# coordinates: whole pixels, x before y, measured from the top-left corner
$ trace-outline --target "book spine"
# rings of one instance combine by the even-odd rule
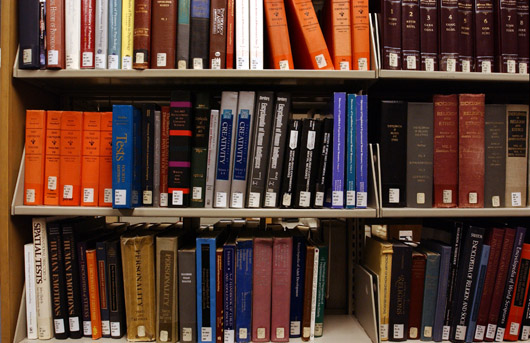
[[[178,324],[178,308],[177,304],[178,286],[175,282],[177,271],[177,240],[172,237],[156,237],[156,259],[157,263],[156,276],[157,283],[156,287],[157,305],[156,336],[157,342],[171,342],[173,343],[178,341]]]
[[[273,243],[270,237],[264,238],[256,237],[254,240],[253,254],[252,293],[252,342],[269,342],[271,335],[270,329],[271,307],[271,301],[272,295],[271,290],[272,268],[272,259]]]
[[[365,71],[371,69],[370,53],[369,20],[368,1],[364,0],[354,0],[351,5],[352,43],[352,70],[358,70]]]
[[[356,208],[366,208],[368,201],[368,182],[367,184],[368,176],[368,95],[358,95],[356,98],[356,145],[357,143],[356,152],[356,193],[357,197],[356,202]]]
[[[121,70],[129,70],[133,68],[134,27],[134,8],[135,0],[122,0],[121,23]]]
[[[219,130],[219,110],[212,109],[210,112],[209,126],[208,147],[207,162],[206,175],[205,198],[205,208],[212,208],[214,203],[214,190],[216,173],[217,157],[217,149]]]
[[[289,342],[289,336],[290,312],[292,268],[293,246],[293,241],[292,237],[274,237],[273,241],[272,262],[272,280],[271,291],[272,295],[271,314],[271,342]]]
[[[109,37],[109,0],[96,0],[95,27],[95,69],[107,69],[107,57]]]
[[[355,208],[355,204],[356,196],[355,192],[356,180],[355,181],[356,173],[355,169],[356,165],[356,116],[356,94],[348,94],[347,101],[346,128],[345,133],[346,140],[345,159],[346,157],[345,178],[346,201],[345,208]]]
[[[47,49],[46,42],[47,37],[46,26],[46,0],[39,0],[39,69],[46,69],[47,65],[47,52],[46,47]]]
[[[471,72],[475,71],[474,56],[475,39],[474,32],[474,24],[475,10],[473,0],[458,0],[458,22],[457,29],[459,36],[459,56],[458,67],[461,72]]]
[[[155,104],[144,104],[142,110],[142,144],[141,157],[142,173],[141,177],[142,187],[142,204],[145,206],[153,206],[153,198],[154,178],[153,174],[154,160],[154,130]]]
[[[425,271],[425,280],[423,292],[423,305],[421,319],[420,335],[422,341],[428,341],[433,339],[433,331],[436,308],[438,282],[439,280],[439,275],[440,255],[436,253],[428,253],[426,258]]]
[[[210,37],[209,58],[209,69],[225,69],[226,65],[226,34],[227,0],[211,0],[210,17],[210,29],[209,33]]]
[[[528,165],[526,160],[528,152],[527,142],[528,140],[528,106],[522,105],[506,105],[506,173],[505,204],[506,207],[522,207],[526,206],[527,175],[527,169]]]
[[[99,197],[99,181],[100,159],[101,121],[101,114],[98,112],[83,112],[83,130],[82,155],[81,164],[82,168],[81,173],[81,206],[97,206]]]
[[[480,268],[478,274],[478,280],[474,290],[474,298],[470,315],[469,327],[466,333],[466,342],[473,342],[473,340],[476,328],[476,324],[478,316],[478,312],[479,308],[484,285],[485,277],[490,251],[490,245],[484,245],[480,262]]]
[[[97,266],[99,294],[99,305],[101,316],[101,329],[102,337],[111,337],[110,323],[109,300],[109,287],[107,277],[107,265],[106,248],[106,244],[103,240],[102,242],[96,242],[96,252]]]
[[[78,242],[77,247],[79,267],[80,295],[81,296],[82,324],[83,336],[87,337],[91,337],[92,333],[92,328],[91,324],[89,299],[88,276],[87,267],[86,242]]]
[[[121,57],[122,35],[122,28],[121,24],[122,16],[122,1],[118,0],[108,0],[108,16],[109,14],[108,23],[108,62],[107,60],[108,69],[121,69]]]
[[[197,305],[197,324],[198,342],[213,342],[215,339],[212,334],[213,329],[215,326],[215,288],[211,281],[211,272],[215,275],[215,258],[214,263],[210,263],[210,254],[215,255],[215,250],[210,252],[211,248],[215,249],[215,244],[209,244],[212,239],[206,238],[197,238],[196,269]],[[214,296],[213,299],[209,296],[213,292]],[[210,317],[213,309],[214,318]]]
[[[263,30],[264,24],[264,5],[263,1],[249,1],[249,20],[250,28],[249,32],[250,54],[250,70],[262,70],[264,67],[264,34]]]
[[[316,176],[316,170],[319,163],[318,159],[319,157],[317,151],[320,151],[321,121],[310,119],[303,120],[300,145],[299,165],[302,166],[294,173],[297,173],[295,182],[294,201],[294,207],[299,208],[308,208],[312,206],[311,202],[313,198],[314,188]]]
[[[385,69],[400,70],[402,65],[401,34],[401,29],[402,25],[401,20],[401,2],[394,0],[383,0],[382,18],[383,24],[382,23],[383,41],[383,68]]]
[[[50,281],[51,275],[49,259],[50,254],[48,245],[47,224],[45,218],[34,218],[32,222],[35,265],[35,288],[37,315],[37,331],[39,339],[48,339],[52,338],[54,333],[53,328],[54,324],[52,310],[51,287]]]
[[[301,148],[302,128],[302,121],[291,119],[289,122],[289,130],[288,144],[286,147],[284,166],[285,166],[284,173],[284,180],[281,184],[281,208],[290,208],[295,206],[295,195],[296,175],[299,169],[298,166],[300,152]]]
[[[530,45],[528,41],[529,39],[530,24],[529,9],[529,2],[524,0],[517,0],[517,20],[518,24],[517,28],[518,36],[518,50],[517,69],[520,74],[529,74],[528,67],[530,61]]]
[[[102,328],[99,298],[99,286],[97,264],[96,249],[90,249],[86,251],[87,267],[88,284],[90,308],[91,327],[92,339],[98,339],[102,337]]]
[[[330,189],[331,178],[330,174],[331,168],[331,149],[333,130],[333,118],[325,118],[323,122],[323,126],[320,144],[321,152],[319,158],[319,162],[315,187],[315,194],[313,203],[315,208],[320,208],[324,206],[326,195]]]
[[[459,31],[457,30],[458,22],[458,0],[440,0],[439,5],[439,40],[440,38],[439,47],[439,70],[444,71],[454,72],[458,71]]]
[[[20,40],[20,51],[18,65],[20,69],[38,69],[40,66],[40,53],[39,30],[39,10],[40,4],[36,1],[23,0],[20,4],[18,14],[18,29]]]
[[[319,254],[319,249],[315,247],[312,278],[311,291],[310,315],[309,339],[310,342],[314,341],[316,325],[316,308],[318,285],[318,276]],[[302,338],[303,340],[303,335]]]
[[[439,27],[438,16],[438,0],[420,0],[420,28],[421,70],[430,71],[439,71],[438,56],[438,31]]]
[[[520,340],[524,341],[529,339],[530,333],[530,292],[527,293],[529,293],[526,298],[525,301],[525,305],[521,322],[521,331]]]
[[[34,243],[24,244],[24,256],[25,278],[25,288],[26,296],[25,300],[26,304],[26,326],[28,339],[38,339],[37,324],[37,311],[36,298],[35,255]]]
[[[161,113],[161,129],[160,168],[160,207],[167,207],[169,195],[168,194],[168,180],[169,158],[169,127],[170,107],[163,105]]]
[[[190,19],[190,62],[193,69],[207,69],[209,65],[209,48],[210,4],[210,0],[191,0]]]
[[[236,291],[235,320],[236,338],[237,342],[245,343],[251,341],[251,329],[252,289],[253,251],[252,240],[236,242],[236,276],[237,284]]]
[[[154,0],[152,4],[152,15],[151,22],[152,26],[150,60],[150,67],[153,69],[175,69],[177,43],[177,8],[180,4],[175,0],[166,1],[162,0]],[[180,30],[179,37],[180,39]]]
[[[286,13],[285,4],[283,1],[273,0],[265,0],[263,5],[264,7],[266,33],[268,37],[276,37],[272,40],[268,40],[268,49],[269,65],[271,69],[281,69],[283,70],[294,69],[294,64],[291,50]]]
[[[337,0],[326,2],[321,15],[324,16],[323,31],[329,52],[335,69],[340,70],[351,70],[352,64],[352,55],[351,12],[351,5],[349,1]]]
[[[223,326],[224,330],[223,341],[225,343],[234,343],[235,337],[235,294],[236,280],[235,267],[236,269],[235,260],[236,250],[234,245],[225,245],[223,252]]]
[[[298,236],[294,235],[293,240],[292,267],[291,278],[290,315],[290,332],[289,337],[296,338],[301,337],[302,320],[304,301],[304,296],[306,256],[307,251],[305,238],[301,235]]]
[[[196,96],[196,101],[194,109],[193,124],[194,131],[193,133],[191,159],[191,185],[192,195],[190,201],[190,207],[205,207],[205,196],[208,150],[208,143],[209,135],[208,131],[209,127],[209,118],[210,114],[209,95],[208,93],[198,93]]]
[[[134,109],[128,105],[113,105],[113,128],[112,133],[113,137],[112,142],[113,149],[112,153],[113,159],[112,163],[113,193],[113,208],[132,208],[132,198],[131,194],[133,190],[133,161],[134,157],[133,136]]]
[[[65,26],[65,21],[64,17],[65,9],[64,1],[51,0],[45,1],[45,16],[46,21],[45,26],[47,57],[45,62],[48,69],[65,69],[65,34],[64,30]]]
[[[177,32],[177,65],[178,69],[185,69],[189,68],[190,42],[190,0],[178,0],[178,9]]]
[[[106,277],[108,286],[109,302],[109,307],[110,329],[112,338],[121,338],[126,332],[125,317],[124,291],[122,265],[119,240],[113,240],[106,243],[107,273]]]
[[[490,73],[495,70],[494,59],[494,41],[495,37],[494,30],[494,0],[475,0],[474,6],[475,8],[474,17],[475,53],[475,67],[477,72]]]
[[[64,258],[65,282],[68,322],[70,338],[81,338],[83,335],[83,331],[81,327],[82,323],[81,293],[80,286],[77,280],[80,280],[79,275],[79,268],[76,243],[75,241],[74,228],[70,225],[63,225],[62,230],[62,238]]]
[[[398,341],[406,340],[408,329],[408,319],[410,295],[410,281],[412,258],[412,249],[406,245],[398,244],[393,244],[393,250],[391,276],[390,303],[390,333],[389,340]],[[434,284],[434,289],[438,285],[435,279]],[[422,320],[422,325],[429,322]],[[430,319],[431,326],[433,318]],[[427,270],[426,275],[430,275]],[[433,300],[436,298],[433,295]],[[439,261],[436,263],[439,265]]]
[[[498,207],[505,203],[506,167],[506,116],[505,105],[491,105],[489,104],[485,106],[484,124],[485,146],[485,166],[484,185],[485,183],[484,197],[485,207],[491,208]]]
[[[318,279],[316,303],[315,324],[315,337],[323,337],[324,314],[325,300],[328,274],[327,273],[328,256],[329,254],[328,247],[324,245],[319,247],[318,275]]]
[[[440,249],[438,251],[440,254],[440,267],[438,287],[438,291],[436,303],[436,310],[434,319],[434,323],[433,332],[432,336],[435,341],[442,341],[443,332],[444,318],[446,310],[447,302],[447,295],[448,283],[450,272],[451,247],[446,245],[440,245]]]
[[[290,95],[283,93],[278,93],[276,97],[274,115],[274,119],[272,129],[272,139],[271,148],[268,160],[267,179],[265,189],[264,207],[278,207],[279,195],[285,149],[285,144],[287,137],[287,129],[290,112]]]
[[[153,207],[160,207],[160,165],[161,157],[161,113],[160,109],[156,109],[154,113],[154,141],[153,164]]]
[[[234,54],[235,24],[235,19],[234,15],[235,9],[235,0],[227,0],[226,29],[227,34],[226,43],[226,69],[234,69]]]
[[[151,57],[151,0],[134,0],[134,19],[133,42],[133,69],[145,69],[149,68]]]
[[[250,16],[250,0],[235,0],[235,51],[236,69],[239,69],[250,70],[250,22],[249,24]]]
[[[94,69],[94,59],[95,47],[94,43],[95,39],[95,17],[96,5],[95,0],[81,0],[81,40],[80,47],[81,69]]]
[[[413,253],[411,275],[411,285],[410,292],[411,296],[410,301],[410,308],[408,322],[408,339],[419,339],[421,330],[422,318],[422,312],[424,289],[424,285],[426,269],[426,260],[425,255],[419,253],[414,255]]]
[[[27,110],[26,115],[25,146],[25,160],[24,183],[24,205],[43,205],[43,199],[45,158],[46,136],[46,111],[37,111]]]
[[[60,162],[59,185],[59,205],[66,206],[79,206],[81,198],[81,169],[82,157],[83,125],[83,112],[63,112],[61,123]]]
[[[197,297],[196,278],[196,264],[195,248],[191,249],[178,251],[178,257],[179,289],[178,297],[179,309],[179,335],[182,341],[189,342],[197,342],[197,330],[196,301]]]
[[[497,25],[496,28],[496,61],[497,72],[508,73],[517,73],[517,63],[518,51],[517,44],[518,40],[517,33],[517,6],[515,0],[496,0],[494,5],[497,17],[496,20]]]
[[[57,206],[59,203],[59,194],[58,185],[60,166],[60,148],[61,126],[61,111],[47,111],[46,136],[46,143],[44,174],[44,194],[43,192],[44,199],[43,201],[44,205],[53,205]]]
[[[401,4],[401,33],[402,41],[401,45],[402,51],[402,64],[401,69],[406,70],[421,70],[420,45],[420,17],[419,0],[403,0]]]
[[[223,324],[224,310],[223,295],[224,291],[223,284],[223,247],[216,248],[216,255],[215,257],[216,263],[215,280],[216,306],[215,310],[216,314],[215,319],[216,317],[215,341],[218,343],[222,343],[224,340],[224,331]]]
[[[112,141],[112,112],[101,113],[101,122],[100,145],[100,159],[99,182],[99,197],[98,206],[103,207],[111,207],[112,205],[113,194],[112,189],[112,162],[113,158],[112,149],[113,146]]]

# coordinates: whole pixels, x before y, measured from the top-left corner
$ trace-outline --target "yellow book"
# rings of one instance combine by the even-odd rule
[[[389,334],[389,313],[391,281],[392,255],[393,251],[392,244],[377,238],[373,238],[367,237],[364,252],[364,259],[365,265],[379,277],[379,287],[378,292],[379,296],[380,318],[380,328],[379,328],[381,340],[388,340]]]
[[[133,63],[133,48],[134,26],[134,0],[122,0],[122,43],[121,45],[122,49],[121,53],[122,59],[122,69],[132,69]]]

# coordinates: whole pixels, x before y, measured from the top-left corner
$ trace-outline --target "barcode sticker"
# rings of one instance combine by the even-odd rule
[[[442,337],[443,340],[449,340],[450,332],[450,326],[443,326],[443,330]]]
[[[263,339],[265,338],[265,334],[266,332],[265,328],[257,328],[257,338],[259,339]]]
[[[106,65],[105,61],[106,59],[106,55],[104,54],[96,54],[95,57],[95,68],[98,69],[106,69]]]
[[[417,204],[425,204],[425,193],[417,193],[417,197],[416,197],[417,199],[416,200]]]
[[[168,205],[168,193],[160,193],[160,206],[163,207],[167,207]]]
[[[128,190],[122,189],[116,189],[114,192],[114,204],[117,205],[126,205],[127,191]]]
[[[491,73],[491,61],[482,61],[481,68],[481,72],[484,73]]]
[[[69,328],[71,332],[76,332],[80,330],[80,322],[79,317],[75,316],[77,317],[69,317]]]
[[[160,341],[167,342],[169,337],[168,331],[166,330],[161,330],[159,334],[159,337]]]
[[[24,49],[23,52],[23,64],[31,64],[32,62],[32,49]]]
[[[399,230],[399,240],[404,241],[413,241],[413,231],[411,230]]]
[[[452,58],[448,58],[447,61],[447,70],[445,71],[452,72],[456,72],[456,68],[457,62],[456,64],[456,59]]]
[[[359,58],[358,61],[358,70],[363,71],[367,71],[368,69],[368,67],[367,58]]]
[[[231,206],[229,207],[238,208],[243,208],[243,193],[239,192],[235,192],[231,194]]]
[[[216,57],[211,59],[211,69],[217,70],[221,69],[221,58]]]
[[[85,67],[89,67],[93,66],[93,53],[91,52],[83,52],[82,57],[82,66]]]
[[[182,340],[185,342],[190,342],[192,341],[193,333],[192,328],[183,327],[182,330]]]
[[[516,207],[517,206],[521,206],[521,192],[512,192],[511,195],[511,200],[512,206]]]
[[[234,343],[235,338],[235,334],[234,330],[224,330],[224,343]]]
[[[110,325],[110,321],[108,320],[104,320],[100,323],[102,323],[102,334],[105,335],[110,335],[111,333]]]
[[[477,204],[478,202],[478,194],[475,192],[470,192],[468,196],[469,203],[472,204]]]
[[[380,333],[381,339],[388,339],[388,334],[389,324],[380,324]]]
[[[427,339],[428,338],[432,337],[432,326],[425,326],[424,329],[424,335]]]
[[[260,206],[260,195],[262,195],[258,192],[249,192],[249,198],[248,203],[250,208],[259,208]]]
[[[350,66],[348,61],[342,61],[339,63],[340,69],[341,70],[350,70]]]
[[[467,327],[462,325],[457,325],[456,327],[455,336],[455,340],[461,340],[461,341],[465,340],[466,336],[466,331]]]
[[[48,65],[57,65],[58,63],[59,54],[58,50],[48,50],[48,57],[47,61]]]
[[[299,196],[299,204],[297,204],[301,207],[309,207],[310,205],[311,192],[304,191],[300,191]]]
[[[483,325],[477,325],[476,328],[475,335],[474,339],[479,341],[483,341],[484,340],[485,330],[485,326]]]
[[[83,321],[83,332],[84,336],[90,336],[92,334],[91,321]]]
[[[410,70],[416,70],[417,67],[416,58],[415,56],[407,56],[407,69]]]
[[[415,339],[418,338],[418,328],[416,327],[410,327],[409,330],[409,335],[411,339]]]
[[[512,59],[508,60],[507,61],[507,72],[510,73],[516,73],[516,61]]]
[[[395,53],[390,52],[389,55],[389,63],[390,67],[398,67],[398,55]]]
[[[117,55],[109,55],[108,58],[108,68],[111,69],[119,69],[119,56]]]
[[[325,68],[327,65],[327,63],[323,54],[322,54],[315,56],[315,58],[318,68]]]
[[[83,191],[83,202],[86,203],[93,203],[94,201],[94,188],[84,188]]]
[[[280,70],[288,70],[290,69],[289,62],[288,60],[283,60],[279,61],[279,66]]]
[[[137,327],[137,336],[140,337],[145,337],[146,335],[146,329],[144,325],[141,325]]]
[[[216,192],[216,198],[215,207],[227,207],[227,193],[225,192]]]
[[[63,199],[73,199],[73,185],[64,185],[63,188]]]
[[[521,340],[528,340],[530,337],[530,326],[524,326],[522,327]]]
[[[510,325],[510,331],[509,329],[510,335],[514,335],[518,336],[519,332],[519,323],[515,322],[512,322]]]
[[[204,341],[211,341],[212,339],[212,328],[210,327],[202,327],[201,330],[201,340]]]
[[[57,177],[55,176],[49,176],[48,179],[47,186],[48,190],[56,190],[57,186]]]
[[[290,131],[289,148],[292,150],[296,149],[298,141],[298,131],[294,130],[293,130]]]
[[[400,189],[398,188],[390,188],[389,191],[389,203],[393,204],[394,203],[399,203],[400,191]]]
[[[157,53],[157,67],[166,67],[167,65],[167,57],[166,53]]]
[[[452,190],[443,190],[442,200],[444,204],[448,204],[452,203]]]
[[[201,58],[193,58],[193,69],[203,69],[203,59]]]
[[[467,73],[471,72],[471,64],[469,60],[462,60],[462,72],[469,72]]]
[[[404,338],[404,324],[394,324],[393,327],[393,338],[396,339],[400,339]]]
[[[309,327],[303,327],[303,332],[302,336],[305,337],[309,337],[311,332],[311,328]]]
[[[64,320],[62,319],[54,319],[54,325],[55,333],[58,334],[65,333],[65,329]]]
[[[144,63],[145,61],[145,54],[142,52],[137,52],[135,56],[136,63]]]
[[[495,207],[500,207],[500,196],[492,196],[492,206]]]
[[[356,192],[354,191],[347,191],[346,194],[346,205],[349,206],[355,206],[356,194]]]
[[[332,191],[332,206],[343,206],[344,202],[344,196],[343,191]]]
[[[521,63],[523,62],[519,63],[519,73],[522,74],[528,74],[528,63]]]
[[[185,60],[179,60],[177,65],[178,69],[187,69],[187,61]]]
[[[285,337],[285,329],[283,327],[280,327],[276,328],[276,338],[279,339],[284,339]]]
[[[105,188],[104,191],[104,203],[112,204],[112,188]]]
[[[193,187],[192,190],[192,199],[195,200],[201,200],[202,198],[202,187]]]
[[[312,150],[315,148],[316,132],[317,131],[310,130],[309,132],[308,130],[307,143],[307,148],[308,150]]]
[[[301,322],[299,321],[291,321],[290,324],[290,335],[292,336],[296,336],[300,335],[301,332],[300,331]]]
[[[494,324],[488,324],[487,330],[486,333],[486,338],[490,339],[494,339],[495,337],[496,330],[497,326]]]
[[[245,328],[240,328],[239,331],[239,339],[247,339],[248,334],[247,333],[247,329]]]
[[[262,59],[252,58],[251,59],[251,70],[255,70],[262,69],[262,67],[259,67],[262,65],[261,60]]]
[[[26,202],[29,203],[34,203],[35,201],[35,189],[26,189]]]
[[[172,194],[172,205],[183,205],[183,191],[173,191]]]
[[[275,207],[276,205],[276,192],[266,192],[265,197],[265,207]]]
[[[316,192],[315,199],[315,206],[323,206],[324,202],[324,198],[325,194],[324,192]]]
[[[505,332],[505,328],[498,327],[497,330],[495,338],[495,341],[499,342],[503,341],[504,336]]]
[[[152,191],[148,190],[144,190],[143,193],[142,201],[144,205],[151,205],[152,203]]]
[[[435,67],[434,59],[432,58],[426,58],[425,61],[425,70],[429,72],[435,71],[434,70],[434,65]]]
[[[314,335],[318,337],[322,336],[323,334],[323,323],[315,323],[315,333]]]
[[[122,333],[121,334],[121,329],[120,322],[111,322],[111,336],[114,337],[121,337]]]
[[[366,207],[367,205],[367,192],[357,192],[357,198],[356,207]]]
[[[130,56],[123,56],[122,59],[122,70],[131,70],[132,68],[132,57]],[[143,337],[142,335],[141,337]]]

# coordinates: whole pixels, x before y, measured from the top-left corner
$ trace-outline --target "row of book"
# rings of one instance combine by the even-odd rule
[[[24,205],[109,206],[120,208],[144,206],[243,208],[277,207],[290,208],[332,207],[337,208],[367,208],[367,95],[335,93],[330,103],[330,112],[318,118],[295,119],[291,117],[290,95],[286,93],[260,92],[222,92],[220,109],[211,109],[209,93],[190,94],[184,90],[172,93],[170,106],[144,105],[141,110],[129,105],[114,105],[112,113],[28,110],[26,123],[25,179]]]
[[[455,94],[451,95],[434,95],[432,103],[421,103],[398,101],[382,101],[381,108],[380,154],[382,203],[384,207],[461,207],[466,208],[523,207],[527,207],[528,151],[528,105],[485,104],[485,94]]]
[[[416,228],[414,234],[404,225],[397,225],[393,230],[376,230],[377,236],[367,237],[364,252],[364,268],[378,276],[378,292],[380,312],[379,332],[382,340],[401,341],[408,339],[441,342],[507,341],[528,340],[530,332],[530,298],[528,294],[529,285],[530,246],[525,227],[496,222],[489,224],[468,222],[435,220],[424,223],[424,227]],[[412,236],[418,234],[421,238],[416,243],[412,243]]]
[[[211,227],[184,228],[181,224],[137,224],[117,223],[107,224],[100,218],[81,218],[62,220],[33,218],[34,243],[25,244],[26,299],[27,331],[29,339],[57,339],[89,337],[96,339],[103,337],[121,338],[125,334],[128,341],[178,342],[208,342],[288,342],[291,337],[301,337],[305,341],[323,335],[325,297],[327,284],[328,247],[318,236],[320,232],[305,226],[285,231],[280,224],[269,224],[266,229],[259,229],[259,221],[223,220]]]
[[[344,1],[327,0],[321,24],[310,0],[298,1],[290,0],[286,1],[212,0],[169,0],[81,0],[71,3],[64,0],[49,0],[37,2],[26,0],[19,4],[19,34],[20,40],[19,69],[45,68],[52,69],[243,69],[261,70],[267,62],[271,69],[287,69],[370,70],[369,12],[367,0]]]
[[[528,74],[529,54],[529,8],[528,1],[522,0],[419,0],[384,0],[382,4],[382,68],[398,70],[456,71],[489,73],[496,72]]]

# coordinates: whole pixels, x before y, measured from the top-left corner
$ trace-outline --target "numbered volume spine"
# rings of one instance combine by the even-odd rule
[[[402,70],[420,70],[420,17],[419,0],[403,0],[401,6],[401,26],[402,48]]]
[[[431,71],[435,71],[439,70],[438,57],[438,43],[439,39],[438,32],[439,27],[438,16],[438,0],[420,0],[419,4],[420,18],[420,28],[421,70]]]
[[[394,0],[384,0],[383,3],[382,23],[383,43],[383,49],[382,53],[383,61],[383,68],[385,69],[400,70],[402,65],[401,34],[401,2]]]
[[[308,208],[312,206],[311,202],[313,198],[313,194],[315,189],[315,181],[317,174],[316,170],[319,163],[318,157],[319,159],[320,146],[319,148],[322,121],[311,119],[303,120],[300,145],[300,154],[299,159],[301,163],[297,171],[295,186],[294,207],[299,208]]]
[[[458,71],[459,31],[456,29],[458,24],[458,0],[439,0],[439,36],[440,40],[439,47],[439,69],[442,71],[447,71],[454,72]]]
[[[474,26],[475,44],[475,66],[477,72],[488,73],[495,71],[494,48],[495,37],[494,32],[494,0],[475,0],[474,4],[475,10]]]
[[[299,170],[298,165],[301,147],[300,149],[302,134],[302,120],[289,119],[288,136],[288,144],[285,151],[284,172],[283,182],[281,184],[281,189],[280,196],[281,202],[280,206],[283,208],[292,208],[295,204],[294,197],[298,171]]]
[[[474,17],[476,16],[474,6],[474,0],[458,0],[458,23],[457,30],[459,34],[459,70],[463,72],[475,72],[474,55],[475,40],[474,31]]]
[[[331,163],[333,127],[333,118],[324,118],[322,126],[322,132],[320,142],[320,151],[319,162],[315,187],[313,207],[320,208],[324,206],[326,197],[329,195],[331,182],[331,178],[330,174],[331,170]]]

